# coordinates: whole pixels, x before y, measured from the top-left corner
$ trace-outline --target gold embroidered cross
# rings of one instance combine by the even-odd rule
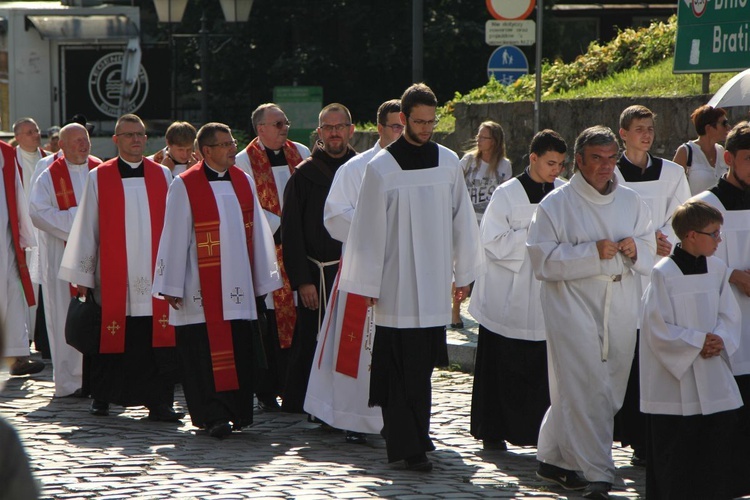
[[[114,336],[117,330],[121,329],[120,328],[119,324],[115,321],[113,321],[108,327],[107,325],[107,330]]]
[[[167,328],[168,320],[166,314],[163,314],[161,319],[158,320],[158,321],[161,325],[163,329],[165,329]]]
[[[207,248],[208,253],[209,257],[213,255],[213,247],[220,245],[220,240],[213,241],[211,233],[207,231],[205,241],[197,244],[198,248]]]
[[[55,193],[57,197],[62,197],[65,205],[70,206],[71,205],[69,195],[74,195],[74,191],[71,189],[66,189],[66,183],[65,179],[60,179],[60,184],[61,190]]]
[[[349,333],[348,337],[351,343],[352,342],[355,340],[356,336],[354,333],[355,332],[350,332],[350,335]]]

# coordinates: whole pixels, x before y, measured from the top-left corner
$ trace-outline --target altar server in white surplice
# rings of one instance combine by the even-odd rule
[[[618,144],[614,134],[608,127],[596,126],[585,130],[575,139],[575,158],[578,170],[567,184],[555,190],[539,204],[530,227],[527,244],[536,277],[543,281],[541,299],[546,328],[549,358],[551,406],[541,426],[538,444],[539,475],[570,489],[589,488],[586,494],[593,498],[606,498],[616,475],[611,449],[614,415],[622,404],[634,352],[636,327],[640,301],[639,274],[649,273],[653,266],[655,251],[654,232],[648,207],[635,192],[619,184],[614,172],[618,154]],[[582,471],[586,481],[581,480],[574,471]]]
[[[734,462],[737,473],[733,478],[738,482],[735,497],[750,494],[750,477],[744,473],[750,466],[750,456],[745,452],[750,445],[750,230],[750,124],[741,121],[728,133],[725,145],[724,159],[730,169],[725,177],[720,178],[717,184],[709,190],[695,196],[692,200],[701,200],[718,209],[724,217],[722,240],[715,255],[724,260],[731,271],[729,280],[742,312],[742,339],[737,350],[731,357],[731,366],[745,404],[740,411],[741,417],[735,440],[735,449]]]
[[[310,376],[304,410],[330,425],[347,431],[345,439],[348,443],[361,444],[367,441],[365,434],[379,433],[383,426],[381,410],[368,406],[370,369],[375,328],[372,319],[372,309],[365,304],[364,298],[334,288],[320,332]],[[367,164],[377,153],[400,137],[403,127],[400,121],[400,101],[391,99],[380,106],[377,116],[379,140],[372,148],[352,158],[337,171],[324,207],[324,223],[330,235],[343,243],[342,256],[345,256],[346,242],[354,214],[359,191]]]
[[[167,225],[161,239],[153,290],[155,297],[163,295],[171,306],[169,321],[176,329],[176,340],[182,368],[185,397],[193,424],[206,430],[210,436],[220,438],[253,423],[253,324],[257,319],[256,298],[279,288],[281,283],[272,235],[250,177],[234,165],[236,143],[228,126],[218,123],[210,123],[203,126],[196,135],[203,160],[175,178],[169,190],[166,212]]]
[[[641,408],[646,415],[649,430],[646,443],[646,497],[657,499],[727,499],[743,495],[734,493],[734,480],[739,479],[733,470],[732,444],[739,415],[737,410],[743,403],[730,366],[730,358],[740,343],[740,309],[728,282],[730,272],[724,262],[713,256],[721,239],[722,214],[705,202],[693,201],[680,206],[674,214],[673,226],[680,241],[670,256],[661,260],[653,269],[650,284],[643,298],[644,311],[641,330],[640,359]]]
[[[484,449],[506,450],[506,441],[519,446],[536,446],[540,424],[549,406],[549,391],[544,321],[539,300],[541,284],[534,276],[526,246],[528,228],[534,211],[541,200],[564,182],[557,179],[564,166],[567,146],[562,137],[552,130],[543,130],[535,135],[530,144],[529,165],[523,173],[496,188],[482,218],[480,232],[488,263],[488,272],[476,280],[468,312],[480,323],[472,399],[470,433],[477,439],[482,439]]]
[[[73,291],[68,282],[58,279],[59,268],[77,209],[78,201],[82,196],[89,170],[102,163],[89,157],[91,145],[88,132],[80,123],[63,126],[59,133],[59,143],[63,155],[42,172],[31,191],[30,212],[33,223],[39,230],[40,272],[47,330],[50,343],[56,397],[70,396],[82,387],[82,355],[65,341],[64,330],[68,308]]]
[[[676,240],[671,225],[672,212],[690,197],[690,190],[684,169],[679,165],[671,161],[653,156],[649,153],[655,138],[655,114],[643,105],[633,105],[623,110],[620,116],[620,125],[619,134],[625,149],[617,164],[616,173],[621,184],[635,190],[649,207],[655,232],[658,257],[668,256]],[[642,450],[645,443],[645,418],[639,410],[639,378],[638,357],[635,355],[623,406],[616,416],[615,423],[615,439],[621,442],[623,446],[630,446],[633,450],[631,465],[642,466],[644,462]],[[642,291],[648,286],[649,276],[641,276]]]
[[[340,281],[340,290],[368,297],[369,305],[374,305],[376,332],[373,350],[369,404],[382,407],[388,462],[405,460],[407,470],[428,471],[433,468],[425,453],[435,449],[429,434],[431,399],[431,373],[435,367],[447,362],[445,325],[450,322],[451,314],[449,299],[454,274],[458,298],[468,294],[469,284],[485,271],[484,253],[480,243],[475,214],[456,154],[430,140],[436,121],[437,98],[425,84],[414,84],[401,97],[401,121],[405,126],[404,135],[375,156],[366,167],[349,236]]]

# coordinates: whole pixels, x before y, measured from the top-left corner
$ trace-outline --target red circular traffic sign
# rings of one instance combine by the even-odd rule
[[[501,20],[522,20],[528,17],[534,9],[536,0],[486,0],[486,5],[489,12],[494,18]]]

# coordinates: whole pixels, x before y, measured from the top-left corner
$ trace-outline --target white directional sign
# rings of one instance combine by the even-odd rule
[[[527,18],[535,7],[535,0],[486,0],[486,5],[489,12],[494,18],[501,20],[521,20]]]
[[[515,21],[505,21],[489,20],[486,22],[485,35],[485,40],[487,44],[492,46],[511,45],[529,46],[534,44],[536,32],[535,27],[535,21],[531,20]]]

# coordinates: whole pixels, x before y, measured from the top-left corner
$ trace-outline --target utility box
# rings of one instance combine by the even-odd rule
[[[140,42],[140,16],[138,6],[106,5],[93,0],[66,0],[62,2],[0,2],[0,129],[9,130],[16,119],[27,116],[34,118],[42,131],[53,125],[62,125],[75,114],[82,113],[95,127],[95,135],[111,135],[117,118],[123,113],[136,113],[145,120],[169,118],[169,78],[162,76],[164,62],[169,60],[168,48],[151,48],[142,53]]]

